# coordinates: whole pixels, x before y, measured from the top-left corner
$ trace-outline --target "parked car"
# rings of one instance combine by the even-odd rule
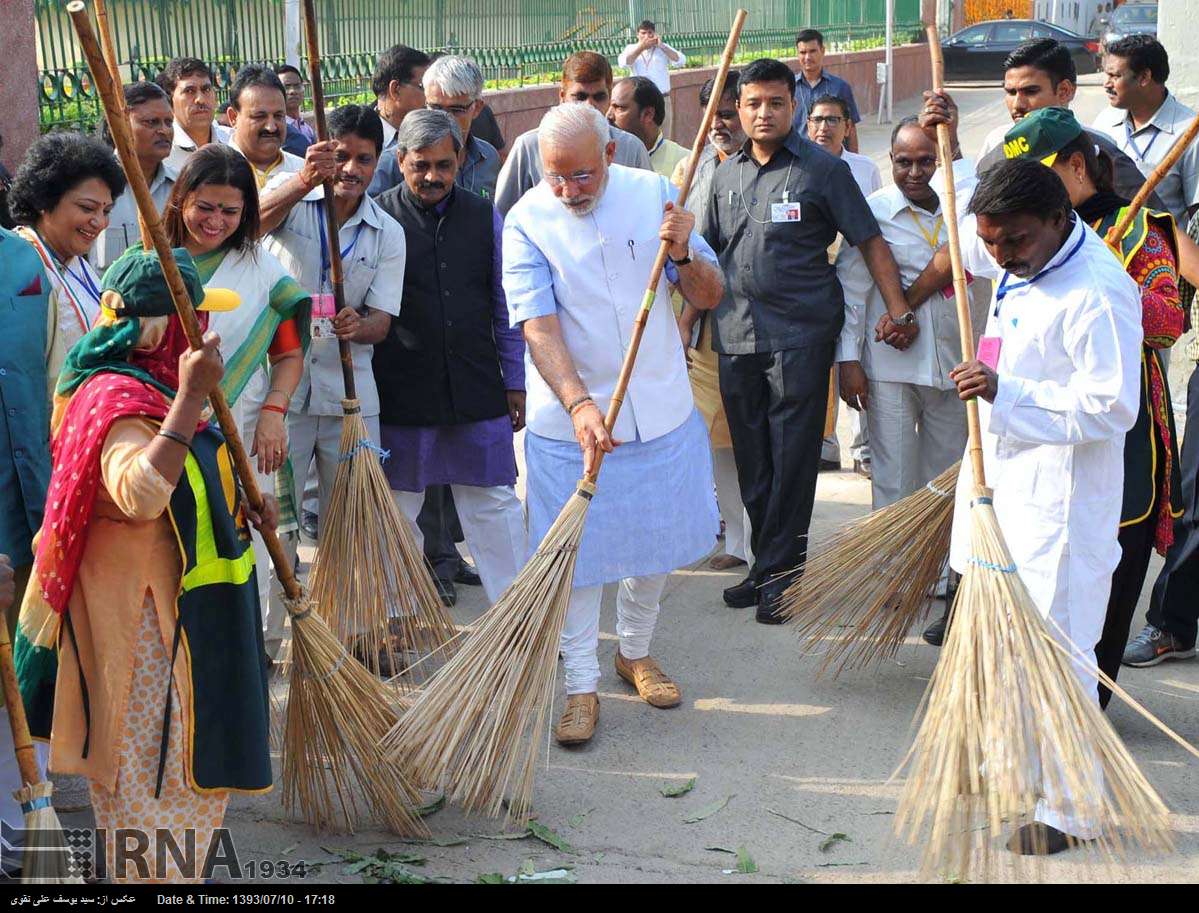
[[[943,53],[946,79],[1003,80],[1003,64],[1008,55],[1023,43],[1031,39],[1052,38],[1069,48],[1079,75],[1097,72],[1098,41],[1081,36],[1062,27],[1040,21],[1030,20],[1005,19],[982,22],[968,27],[949,37],[943,44]]]
[[[1134,34],[1147,34],[1157,37],[1158,3],[1133,2],[1122,5],[1114,10],[1109,17],[1101,17],[1100,22],[1103,27],[1101,38],[1101,51],[1114,42]]]

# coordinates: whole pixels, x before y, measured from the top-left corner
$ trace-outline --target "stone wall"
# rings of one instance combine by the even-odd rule
[[[13,172],[31,143],[37,138],[39,129],[37,92],[38,74],[35,49],[35,27],[33,0],[3,0],[0,4],[0,34],[4,35],[4,53],[0,55],[0,130],[4,143],[0,159]]]

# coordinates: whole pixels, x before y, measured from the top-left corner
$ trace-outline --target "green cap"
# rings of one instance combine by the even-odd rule
[[[1059,107],[1049,107],[1033,111],[1014,124],[1004,137],[1004,151],[1007,159],[1032,158],[1047,166],[1053,166],[1059,151],[1083,133],[1083,128],[1070,110]]]
[[[101,306],[110,317],[153,317],[168,316],[175,312],[174,304],[156,252],[133,247],[116,260],[105,272],[102,283]],[[191,255],[183,248],[175,248],[173,254],[191,300],[198,310],[217,311],[232,310],[238,306],[240,299],[234,292],[221,289],[205,289]]]

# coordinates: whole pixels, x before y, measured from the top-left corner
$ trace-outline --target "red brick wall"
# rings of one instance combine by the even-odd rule
[[[496,116],[506,139],[511,140],[523,132],[536,127],[546,110],[558,102],[558,86],[554,84],[489,92],[486,97]],[[884,50],[878,50],[828,55],[824,64],[829,71],[847,80],[852,85],[860,114],[864,117],[877,111],[880,98],[880,87],[876,81],[876,64],[884,60]],[[673,138],[687,146],[692,141],[702,115],[698,101],[699,89],[715,72],[715,68],[672,71]],[[917,96],[931,84],[927,45],[900,45],[894,49],[895,82],[893,96],[896,103]],[[787,63],[798,72],[798,60],[788,58]]]
[[[13,172],[22,159],[27,148],[38,137],[38,113],[37,94],[38,74],[35,50],[35,23],[32,0],[1,0],[0,5],[0,34],[4,35],[4,53],[0,55],[0,130],[4,143],[0,156],[6,166]]]

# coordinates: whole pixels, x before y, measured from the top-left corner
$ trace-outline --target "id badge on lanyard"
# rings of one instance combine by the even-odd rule
[[[313,340],[336,338],[333,322],[337,312],[335,295],[331,292],[330,277],[330,261],[324,208],[322,206],[317,208],[320,227],[321,264],[319,291],[312,296],[312,317],[310,327],[310,335]],[[365,223],[360,222],[351,242],[341,253],[343,265],[355,248]]]

